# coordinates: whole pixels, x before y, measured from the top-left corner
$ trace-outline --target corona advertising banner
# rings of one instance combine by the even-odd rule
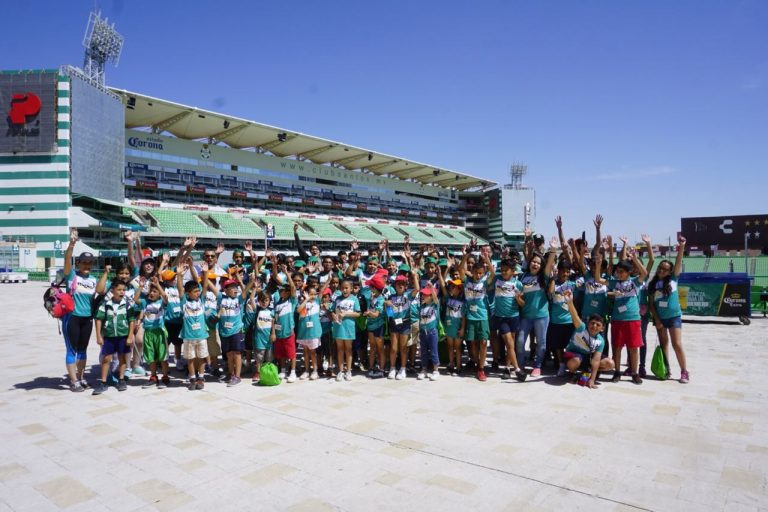
[[[748,275],[743,273],[682,273],[678,282],[678,291],[680,303],[683,314],[698,316],[748,317],[751,313],[750,294],[750,279]]]

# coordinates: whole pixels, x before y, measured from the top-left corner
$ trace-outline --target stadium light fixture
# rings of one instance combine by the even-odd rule
[[[440,174],[440,170],[439,169],[435,169],[432,174],[435,176],[438,176]]]
[[[368,161],[371,161],[373,157],[372,153],[369,152],[367,157]]]
[[[114,24],[110,25],[107,18],[101,18],[100,11],[91,11],[82,44],[85,48],[84,71],[86,78],[103,87],[105,83],[105,66],[107,62],[111,62],[117,67],[125,38],[116,31]]]
[[[230,122],[228,120],[224,120],[223,125],[224,129],[228,129],[230,125]]]
[[[277,136],[278,141],[283,142],[285,142],[287,139],[287,134],[284,132],[280,132],[282,133],[278,133]]]

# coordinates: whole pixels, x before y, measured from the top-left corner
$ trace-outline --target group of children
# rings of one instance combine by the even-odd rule
[[[72,233],[64,270],[76,309],[63,320],[71,391],[79,392],[90,386],[83,375],[92,317],[100,347],[101,373],[92,394],[104,393],[111,382],[125,391],[127,378],[142,375],[146,364],[150,374],[143,385],[163,388],[171,383],[170,364],[185,373],[188,390],[204,389],[206,373],[232,387],[241,383],[244,366],[257,384],[263,364],[275,362],[284,381],[328,379],[352,381],[354,368],[372,378],[406,379],[410,372],[419,380],[439,378],[443,351],[445,375],[471,374],[485,382],[489,344],[491,349],[491,369],[504,379],[540,377],[544,362],[553,357],[557,377],[570,377],[593,389],[601,372],[619,382],[623,347],[629,352],[626,374],[637,385],[645,375],[647,325],[652,321],[665,354],[671,341],[681,369],[680,383],[689,381],[681,337],[681,312],[676,288],[686,241],[680,236],[676,262],[663,260],[651,280],[647,277],[654,264],[650,238],[643,236],[649,255],[645,267],[624,237],[617,262],[611,237],[601,238],[602,216],[595,217],[596,244],[590,248],[585,238],[565,240],[560,217],[555,220],[559,235],[545,246],[543,237],[527,232],[523,252],[493,244],[479,247],[472,241],[459,255],[430,246],[413,251],[407,237],[398,256],[391,253],[386,239],[363,253],[354,242],[350,251],[324,256],[316,244],[307,252],[294,230],[299,259],[267,250],[259,257],[249,241],[233,253],[233,261],[224,268],[218,261],[225,246],[204,248],[201,263],[192,258],[198,240],[187,238],[173,259],[166,253],[157,259],[143,254],[136,233],[128,233],[129,263],[119,265],[112,280],[109,266],[98,281],[90,275],[93,255],[81,254],[74,269],[71,257],[78,233]],[[297,366],[298,347],[303,357]]]

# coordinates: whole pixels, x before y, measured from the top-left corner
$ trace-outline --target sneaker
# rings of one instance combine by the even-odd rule
[[[402,380],[406,378],[406,370],[405,368],[401,368],[397,373],[395,379],[398,380]]]
[[[515,372],[516,379],[520,382],[524,382],[527,378],[527,373],[523,370],[525,369],[517,369]]]
[[[87,381],[84,378],[79,381],[79,382],[81,386],[85,389],[87,389],[90,387]]]
[[[347,381],[351,381],[353,380],[353,376],[351,371],[348,371],[344,373],[344,380]]]
[[[203,378],[198,378],[196,381],[195,388],[196,390],[200,390],[204,389],[204,387],[205,383]]]
[[[427,378],[427,372],[425,371],[423,372],[418,374],[417,376],[417,380],[423,380]]]
[[[131,376],[133,370],[129,367],[127,367],[124,372],[124,376],[127,378]]]
[[[188,388],[188,390],[192,391],[197,389],[196,384],[196,379],[192,378],[190,378],[187,386]]]
[[[314,381],[319,379],[319,375],[318,371],[315,370],[310,374],[309,379],[310,380]]]
[[[283,370],[281,370],[278,376],[281,381],[285,380],[287,375],[285,371]]]
[[[483,368],[482,370],[482,368],[477,371],[477,379],[482,382],[484,382],[488,379],[487,378]]]
[[[374,373],[374,379],[377,379],[382,378],[386,375],[384,373],[381,369],[377,369]]]
[[[534,368],[531,373],[531,376],[534,377],[540,377],[541,375],[541,369],[539,368]]]
[[[120,380],[117,385],[117,390],[121,392],[127,390],[127,379],[122,379],[124,380]]]
[[[434,381],[438,379],[439,375],[440,374],[436,371],[435,371],[428,374],[428,377],[430,381]]]
[[[620,381],[622,375],[620,371],[619,370],[615,370],[612,377],[611,382],[613,382],[615,383]]]
[[[458,376],[460,373],[460,365],[458,366],[453,366],[451,369],[450,375],[453,376]]]
[[[143,390],[157,385],[158,383],[158,379],[157,375],[151,375],[147,382],[143,385],[142,386]]]
[[[328,370],[329,368],[329,364],[327,360],[324,360],[322,364],[322,369],[324,372]]]
[[[501,376],[501,377],[503,380],[507,380],[511,379],[512,375],[512,371],[511,368],[507,367],[503,372]]]
[[[369,379],[373,379],[376,372],[372,367],[367,373],[366,376]]]
[[[344,377],[344,372],[340,372],[342,371],[338,372],[335,378],[336,382],[340,382],[343,381]]]
[[[92,395],[99,395],[107,391],[108,387],[106,383],[102,381],[97,381],[97,383],[92,393]],[[81,391],[83,390],[85,389],[81,389]]]
[[[77,393],[85,391],[85,390],[82,386],[79,381],[78,382],[70,383],[70,391]]]
[[[387,377],[389,379],[395,379],[396,377],[396,370],[393,366],[389,371]]]
[[[639,374],[641,378],[645,378],[647,375],[646,368],[641,366],[639,369]]]
[[[235,376],[232,376],[230,380],[227,384],[227,387],[233,387],[237,385],[241,382],[241,379]]]
[[[255,384],[259,382],[260,380],[260,374],[261,373],[257,372],[252,376],[252,383]]]
[[[114,386],[116,387],[118,383],[118,379],[114,374],[110,374],[107,379],[106,384],[109,386]]]
[[[158,381],[157,386],[157,388],[160,389],[166,388],[170,383],[170,378],[166,375],[165,375]]]
[[[635,375],[632,375],[632,382],[637,385],[641,385],[643,381],[642,382],[642,378],[637,374],[633,374]]]
[[[359,362],[358,365],[360,372],[365,372],[367,369],[366,365],[362,362]]]
[[[146,375],[146,372],[142,366],[138,366],[136,367],[131,369],[131,375],[134,376],[142,376]],[[127,369],[126,372],[127,374]]]
[[[310,372],[308,371],[304,371],[299,378],[299,380],[303,380],[302,381],[310,379],[309,378]]]
[[[291,371],[286,380],[287,383],[292,383],[296,381],[297,377],[295,371]]]
[[[681,372],[681,376],[679,380],[680,384],[685,384],[689,383],[689,374],[687,370],[682,370]]]
[[[566,375],[566,371],[565,368],[559,368],[557,372],[557,377],[563,377]]]

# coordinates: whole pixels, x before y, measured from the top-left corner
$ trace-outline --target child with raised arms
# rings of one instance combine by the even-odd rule
[[[240,272],[234,272],[235,279],[226,279],[223,284],[223,292],[218,294],[217,299],[219,323],[218,328],[222,346],[222,352],[227,361],[227,368],[229,373],[228,388],[238,385],[241,381],[242,354],[245,349],[243,311],[247,295],[255,280],[251,279],[248,286],[244,286]]]
[[[143,356],[150,368],[150,377],[145,387],[157,386],[159,389],[164,388],[170,383],[167,358],[168,350],[167,332],[165,328],[165,313],[168,303],[168,297],[157,276],[153,276],[150,280],[150,285],[147,295],[136,302],[136,308],[140,312],[138,322],[142,323],[144,340],[143,347]],[[157,370],[159,364],[163,374],[162,378],[158,379]]]
[[[569,310],[574,327],[574,332],[567,345],[563,356],[568,370],[577,378],[580,369],[586,367],[590,372],[590,376],[586,385],[591,389],[596,389],[596,379],[599,371],[610,371],[614,369],[614,363],[609,357],[603,357],[603,350],[605,341],[602,335],[603,329],[603,318],[596,314],[591,315],[585,322],[579,317],[573,302],[573,294],[569,290],[564,292],[564,300]]]
[[[460,266],[459,275],[463,282],[466,307],[466,321],[465,338],[471,345],[470,351],[473,359],[477,365],[477,379],[482,382],[486,381],[485,367],[487,355],[487,347],[490,336],[488,290],[495,278],[495,271],[487,254],[482,254],[472,267],[471,273],[467,275],[467,262],[470,258],[471,252],[471,246],[467,246]]]
[[[317,287],[313,284],[301,292],[303,300],[298,307],[297,343],[303,347],[304,371],[300,377],[300,380],[317,380],[319,377],[316,351],[321,345],[322,327],[320,321],[320,300]]]
[[[421,300],[419,310],[419,334],[421,358],[422,372],[418,374],[417,379],[422,380],[427,378],[431,381],[437,380],[439,373],[438,332],[438,324],[440,316],[440,308],[437,293],[437,289],[431,283],[427,283],[420,291]]]
[[[208,350],[208,327],[206,323],[205,305],[201,297],[202,291],[208,284],[208,266],[205,262],[201,265],[202,285],[198,283],[198,276],[191,259],[189,257],[186,262],[182,265],[177,274],[177,286],[181,299],[181,303],[183,323],[181,335],[183,342],[182,350],[184,359],[188,361],[189,390],[200,390],[204,388],[204,380],[203,376],[205,363],[209,355]],[[182,275],[189,270],[192,279],[184,283]]]
[[[438,276],[442,294],[442,305],[445,333],[448,352],[448,361],[446,369],[446,373],[453,376],[458,376],[461,372],[462,345],[466,319],[465,303],[463,299],[463,282],[458,279],[450,280],[446,283],[444,275],[440,272]]]

